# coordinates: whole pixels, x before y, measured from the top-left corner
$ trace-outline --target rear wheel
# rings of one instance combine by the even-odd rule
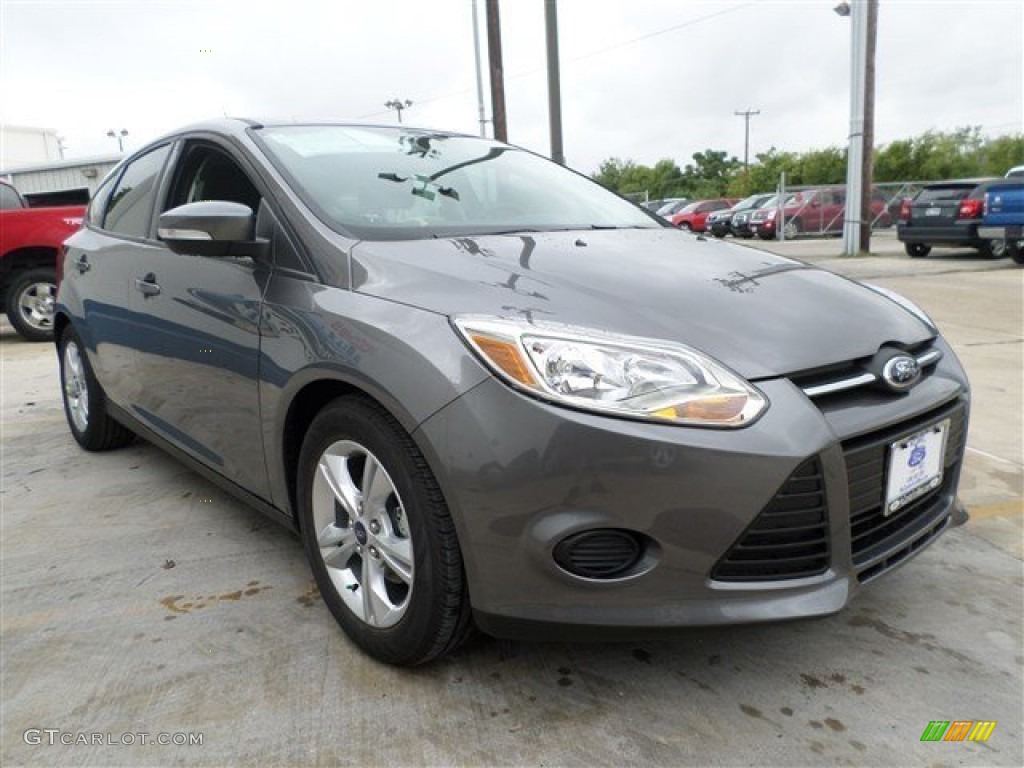
[[[86,354],[76,334],[68,326],[62,335],[60,347],[60,372],[64,409],[70,429],[76,441],[86,450],[95,451],[111,450],[130,443],[134,437],[133,433],[108,415],[105,394],[90,368]]]
[[[53,339],[53,323],[56,294],[56,278],[54,268],[41,267],[24,271],[16,275],[10,284],[5,301],[8,317],[15,330],[28,341],[47,341]]]
[[[329,405],[312,421],[300,453],[297,500],[302,537],[318,587],[328,608],[349,637],[366,653],[389,664],[412,665],[423,663],[454,649],[464,639],[469,627],[469,605],[462,560],[453,522],[439,487],[420,451],[405,430],[380,406],[360,397],[343,397]]]
[[[920,243],[907,243],[905,246],[905,250],[908,256],[915,258],[922,258],[927,256],[931,252],[931,247]]]
[[[1002,258],[1007,255],[1006,241],[1001,239],[999,240],[984,240],[978,248],[979,253],[984,257],[994,259]]]

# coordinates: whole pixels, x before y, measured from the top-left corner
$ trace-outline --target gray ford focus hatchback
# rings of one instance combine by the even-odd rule
[[[904,298],[793,260],[683,233],[587,179],[522,149],[476,137],[410,128],[221,120],[176,131],[128,157],[104,181],[62,257],[55,327],[65,410],[72,435],[87,450],[113,449],[140,435],[300,534],[324,602],[350,638],[372,656],[393,664],[419,664],[454,649],[472,626],[504,638],[612,638],[681,627],[813,617],[838,612],[865,584],[911,558],[966,515],[955,498],[967,433],[970,387],[953,352],[924,313]]]

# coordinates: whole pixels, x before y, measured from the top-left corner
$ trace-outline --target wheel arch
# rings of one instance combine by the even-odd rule
[[[57,248],[46,246],[23,246],[4,253],[0,261],[0,271],[8,281],[9,276],[19,270],[41,267],[56,267],[57,260],[59,252]]]
[[[325,407],[340,397],[353,396],[362,398],[381,408],[396,420],[421,450],[436,477],[436,469],[415,435],[417,424],[410,414],[405,411],[395,401],[341,377],[322,376],[302,384],[291,396],[279,435],[280,461],[290,511],[297,528],[300,522],[297,513],[297,481],[299,457],[304,439],[312,422]]]

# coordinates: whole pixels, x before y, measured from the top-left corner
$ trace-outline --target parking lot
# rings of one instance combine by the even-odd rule
[[[937,321],[971,375],[974,397],[962,496],[972,516],[911,562],[868,587],[848,609],[825,620],[692,631],[665,639],[624,644],[541,644],[510,647],[480,636],[458,653],[424,668],[400,671],[371,661],[348,642],[318,598],[298,539],[144,443],[108,454],[86,454],[69,436],[60,402],[56,357],[50,344],[24,344],[5,321],[0,325],[2,345],[2,764],[7,765],[737,765],[1021,765],[1024,649],[1022,639],[1024,447],[1021,439],[1024,357],[1024,272],[1006,259],[989,262],[966,252],[937,250],[929,259],[908,259],[890,234],[875,237],[875,257],[840,259],[837,239],[762,245],[901,292],[923,306]],[[998,723],[987,742],[920,742],[922,732],[934,721],[984,720]]]

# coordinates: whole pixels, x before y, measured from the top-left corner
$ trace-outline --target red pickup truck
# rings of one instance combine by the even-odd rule
[[[53,338],[53,313],[56,294],[56,265],[58,254],[64,240],[80,228],[85,210],[83,206],[29,208],[19,193],[10,184],[0,181],[0,311],[6,312],[13,328],[25,339],[31,341],[47,341]]]

